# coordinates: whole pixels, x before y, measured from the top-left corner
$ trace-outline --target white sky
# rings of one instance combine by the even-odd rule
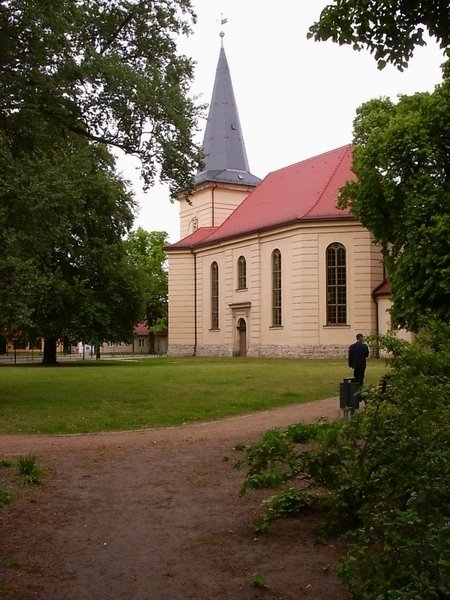
[[[220,47],[219,31],[225,31],[224,42],[251,172],[261,178],[265,177],[269,172],[352,142],[352,124],[357,107],[371,98],[388,96],[394,99],[399,95],[432,90],[441,80],[440,66],[444,56],[434,43],[417,49],[408,69],[402,73],[390,65],[380,72],[369,52],[356,52],[349,47],[327,42],[317,42],[305,39],[308,28],[319,16],[322,9],[328,4],[327,0],[279,0],[275,3],[264,0],[192,0],[198,19],[191,37],[180,40],[180,50],[197,62],[192,91],[202,104],[210,101]],[[162,230],[168,232],[170,243],[179,240],[178,205],[170,202],[168,189],[158,183],[147,192],[143,192],[136,164],[127,159],[120,162],[123,175],[131,181],[140,207],[135,224],[149,231]],[[198,142],[203,141],[204,120],[199,126]],[[221,13],[228,22],[222,27],[220,23]]]

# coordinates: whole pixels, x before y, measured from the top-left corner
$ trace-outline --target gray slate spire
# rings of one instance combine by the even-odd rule
[[[224,48],[221,47],[216,73],[212,96],[203,143],[203,149],[205,156],[205,165],[203,171],[196,174],[195,185],[206,182],[240,183],[246,185],[256,186],[260,181],[259,177],[253,176],[250,172],[231,79],[230,72]]]

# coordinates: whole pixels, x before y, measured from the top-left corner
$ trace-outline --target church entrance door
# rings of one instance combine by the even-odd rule
[[[237,327],[239,334],[239,349],[238,356],[247,356],[247,328],[245,319],[240,318],[238,322]]]

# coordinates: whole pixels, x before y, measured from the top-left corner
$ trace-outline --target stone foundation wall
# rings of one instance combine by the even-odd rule
[[[193,345],[169,345],[167,355],[167,356],[172,357],[192,356],[207,357],[229,357],[233,356],[233,350],[232,346],[224,345],[198,345],[196,351]]]
[[[194,345],[173,345],[169,343],[167,354],[168,357],[172,357],[193,356],[194,354]]]
[[[348,354],[348,345],[286,345],[282,346],[278,345],[258,345],[249,348],[247,356],[252,357],[277,358],[310,358],[314,359],[323,358],[346,358]],[[186,356],[213,357],[232,357],[234,354],[232,345],[199,345],[194,355],[194,345],[169,345],[167,356]]]
[[[256,357],[279,358],[346,358],[348,354],[348,345],[295,345],[297,346],[287,345],[282,346],[276,345],[261,345],[259,346],[252,346],[248,351],[248,356]]]
[[[233,347],[230,345],[198,345],[196,355],[200,357],[233,357]]]

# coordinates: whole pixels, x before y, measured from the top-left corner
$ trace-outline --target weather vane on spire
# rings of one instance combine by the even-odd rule
[[[227,23],[228,19],[223,17],[223,13],[221,13],[221,26],[222,26]],[[223,43],[223,38],[225,34],[222,27],[222,29],[219,34],[222,39],[222,45]]]

